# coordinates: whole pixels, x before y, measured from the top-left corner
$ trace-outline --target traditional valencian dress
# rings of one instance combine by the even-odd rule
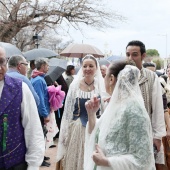
[[[91,134],[88,133],[88,123],[86,127],[85,145],[84,170],[155,170],[155,164],[153,150],[153,145],[152,130],[149,116],[144,106],[143,98],[142,97],[138,83],[138,79],[140,72],[136,67],[127,65],[119,74],[115,88],[109,103],[104,112],[99,120],[97,120],[94,128]],[[103,166],[96,166],[92,158],[92,155],[95,149],[95,144],[97,143],[102,150],[104,154],[108,159],[109,163],[109,167]]]
[[[73,113],[73,120],[71,124],[70,123],[69,134],[68,138],[67,149],[66,154],[64,158],[64,170],[76,170],[83,169],[84,156],[84,152],[85,134],[85,129],[88,119],[87,111],[86,110],[85,106],[85,102],[95,95],[93,94],[98,94],[98,90],[94,90],[90,92],[85,92],[80,90],[80,89],[77,91],[77,95],[75,105]],[[99,112],[96,114],[99,115]]]
[[[88,118],[87,116],[87,112],[85,108],[85,102],[91,98],[94,94],[101,97],[102,91],[105,91],[104,81],[101,74],[99,65],[97,61],[96,61],[97,65],[97,69],[96,74],[94,78],[94,90],[88,89],[89,91],[87,92],[83,91],[79,88],[81,80],[84,79],[83,74],[82,68],[81,68],[71,84],[68,91],[65,103],[64,111],[62,119],[59,139],[57,153],[57,164],[62,160],[63,169],[66,170],[83,170],[84,158],[84,151],[85,133],[85,129]],[[100,110],[104,109],[103,108],[102,103],[101,106]],[[93,59],[96,60],[95,58]]]

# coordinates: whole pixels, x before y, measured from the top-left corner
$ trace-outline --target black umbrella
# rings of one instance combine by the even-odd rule
[[[0,43],[0,47],[4,48],[6,53],[6,57],[9,58],[13,55],[22,55],[23,57],[23,53],[15,46],[9,43],[1,42]]]
[[[57,66],[50,66],[50,67],[44,78],[45,78],[46,83],[48,84],[46,85],[50,85],[54,83],[62,74],[65,70],[64,68]]]
[[[28,61],[35,60],[39,58],[45,58],[58,56],[58,54],[51,50],[44,48],[40,48],[31,50],[28,51],[23,53],[25,57],[27,60]]]

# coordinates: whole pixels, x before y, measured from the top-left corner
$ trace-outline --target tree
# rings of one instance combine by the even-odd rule
[[[100,0],[53,0],[44,1],[36,0],[33,1],[29,0],[0,0],[0,41],[7,42],[12,42],[13,38],[17,38],[15,36],[22,31],[28,31],[28,27],[33,33],[38,33],[49,28],[55,30],[60,26],[62,22],[66,23],[68,27],[72,26],[79,30],[79,24],[81,23],[92,26],[98,28],[102,28],[106,27],[111,26],[108,21],[113,20],[117,21],[125,19],[122,16],[104,9],[104,7]]]
[[[156,64],[156,70],[160,70],[163,66],[163,60],[159,59],[156,59],[152,61]]]
[[[146,54],[148,57],[152,57],[157,56],[158,58],[159,54],[158,51],[155,49],[148,49],[146,50]]]

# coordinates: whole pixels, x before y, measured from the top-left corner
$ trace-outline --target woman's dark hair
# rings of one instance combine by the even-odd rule
[[[82,62],[87,59],[92,59],[95,63],[97,68],[97,62],[94,56],[90,54],[87,54],[83,59],[83,61]]]
[[[136,66],[134,61],[132,60],[117,60],[119,61],[115,61],[115,62],[110,64],[109,69],[109,75],[113,74],[115,78],[116,76],[116,79],[118,75],[121,70],[123,70],[126,65],[131,65]]]
[[[68,65],[66,71],[66,75],[68,76],[72,75],[71,72],[74,68],[75,70],[75,66],[71,65]]]

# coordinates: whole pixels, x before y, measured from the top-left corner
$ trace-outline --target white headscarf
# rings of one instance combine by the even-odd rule
[[[67,145],[68,132],[70,123],[72,121],[73,117],[74,106],[76,101],[77,92],[79,89],[80,83],[83,78],[83,73],[82,66],[79,71],[70,85],[68,93],[66,99],[64,109],[64,111],[61,124],[59,139],[58,145],[57,156],[57,162],[62,159],[65,154]],[[93,55],[92,55],[89,54],[85,56],[82,61],[83,61],[86,59],[92,59],[96,61],[97,65],[97,70],[94,79],[94,83],[95,91],[98,90],[98,94],[101,96],[102,92],[105,91],[104,79],[103,78],[101,73],[99,64],[97,60],[95,59]],[[101,109],[103,112],[103,103],[102,101]]]

